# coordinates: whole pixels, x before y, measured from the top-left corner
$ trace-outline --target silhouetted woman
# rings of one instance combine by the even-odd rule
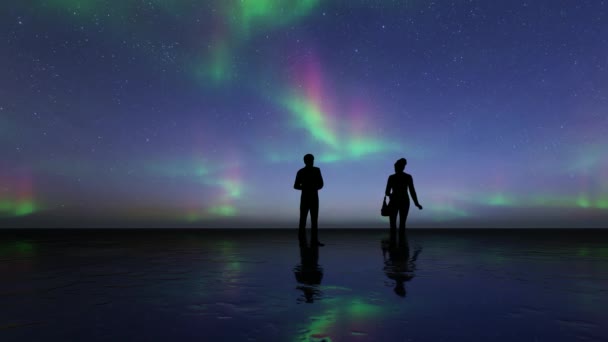
[[[396,232],[396,222],[397,216],[398,214],[400,219],[399,230],[399,235],[403,236],[405,232],[405,227],[410,205],[408,190],[416,206],[421,210],[424,208],[419,204],[414,186],[412,176],[404,172],[407,161],[405,158],[401,158],[394,164],[395,174],[389,176],[385,193],[390,199],[389,206],[391,211],[390,220],[391,237],[393,237]]]

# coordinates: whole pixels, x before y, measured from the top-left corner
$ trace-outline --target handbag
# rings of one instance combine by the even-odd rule
[[[391,210],[389,206],[386,202],[386,196],[384,196],[384,198],[381,210],[381,216],[390,216],[391,214]]]

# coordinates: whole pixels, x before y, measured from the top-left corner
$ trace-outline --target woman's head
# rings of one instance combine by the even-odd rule
[[[395,172],[404,172],[405,166],[406,168],[407,160],[404,158],[400,158],[402,159],[397,160],[395,164],[394,163]]]

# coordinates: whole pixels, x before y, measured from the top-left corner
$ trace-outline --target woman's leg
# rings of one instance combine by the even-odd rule
[[[389,217],[390,227],[390,239],[391,243],[395,241],[397,237],[397,228],[396,224],[397,216],[397,208],[391,208],[391,213]]]
[[[404,234],[405,233],[406,223],[409,211],[409,202],[400,206],[399,210],[400,222],[399,227],[400,235]]]
[[[390,213],[389,217],[390,227],[392,229],[396,229],[396,223],[398,207],[394,201],[393,202],[389,202],[388,206],[389,206]]]

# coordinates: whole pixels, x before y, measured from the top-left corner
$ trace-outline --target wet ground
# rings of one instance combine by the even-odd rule
[[[608,231],[409,231],[405,243],[390,244],[387,230],[363,230],[321,231],[321,239],[326,245],[317,249],[298,245],[296,230],[266,231],[4,231],[0,233],[0,341],[218,341],[222,340],[255,341],[608,341]]]

